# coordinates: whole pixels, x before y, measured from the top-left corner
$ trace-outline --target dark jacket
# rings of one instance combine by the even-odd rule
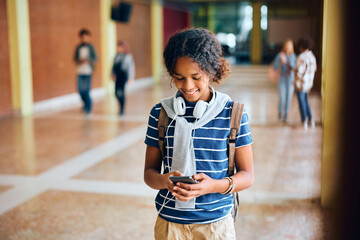
[[[75,54],[74,60],[78,63],[80,59],[79,58],[79,51],[80,47],[87,46],[89,48],[90,60],[90,65],[93,70],[94,68],[94,63],[97,59],[96,53],[94,47],[89,43],[82,43],[78,45],[76,49]]]

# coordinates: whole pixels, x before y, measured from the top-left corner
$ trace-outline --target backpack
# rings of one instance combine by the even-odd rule
[[[234,102],[233,105],[230,120],[230,133],[228,141],[228,158],[229,160],[228,175],[231,176],[235,174],[235,147],[236,137],[240,130],[241,119],[244,107],[244,104],[240,104],[239,102]],[[158,123],[159,141],[158,139],[159,147],[162,159],[164,158],[165,144],[165,137],[167,126],[169,119],[163,107],[161,107]],[[232,210],[232,216],[235,222],[238,215],[239,197],[237,192],[233,192],[234,202],[234,206]]]

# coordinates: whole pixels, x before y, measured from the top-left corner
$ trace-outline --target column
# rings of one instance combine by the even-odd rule
[[[33,114],[33,94],[32,73],[31,52],[30,29],[28,0],[7,0],[8,27],[9,31],[9,41],[10,69],[11,77],[12,99],[14,109],[20,112],[21,116],[28,116]]]
[[[114,57],[116,53],[116,23],[111,20],[110,11],[111,13],[112,0],[100,0],[101,34],[101,50],[100,57],[101,55],[102,81],[102,86],[106,89],[108,94],[113,94],[114,85],[111,79],[111,69]]]
[[[341,0],[324,0],[323,11],[323,21],[322,66],[318,66],[318,71],[322,71],[322,110],[323,132],[322,162],[321,183],[321,205],[324,207],[334,207],[336,203],[337,189],[339,189],[341,166],[342,161],[346,161],[346,159],[342,159],[342,135],[343,117],[338,116],[344,116],[343,106],[344,104],[344,99],[345,61],[343,52],[345,40],[344,29],[344,7]]]
[[[252,64],[261,64],[262,58],[262,44],[261,27],[260,22],[261,24],[261,3],[257,2],[252,4],[253,10],[253,26],[251,32],[251,36],[250,55],[250,59]]]
[[[215,21],[215,8],[214,3],[209,3],[207,9],[207,21],[208,29],[213,32],[215,32],[216,28]]]
[[[159,0],[152,0],[151,3],[151,50],[152,70],[152,74],[155,83],[159,83],[163,72],[163,62],[162,58],[163,48],[163,13],[162,2]]]

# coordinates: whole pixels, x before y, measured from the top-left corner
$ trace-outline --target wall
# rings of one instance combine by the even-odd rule
[[[150,0],[149,3],[141,3],[133,2],[129,22],[125,23],[117,22],[116,23],[117,40],[122,40],[126,42],[129,46],[130,50],[133,55],[135,63],[136,71],[135,79],[151,76],[151,47],[150,6]]]
[[[76,67],[73,60],[75,48],[79,42],[78,33],[81,28],[88,28],[92,34],[91,40],[97,52],[98,58],[100,55],[100,9],[99,0],[78,0],[74,1],[70,0],[55,1],[47,0],[29,0],[29,8],[31,39],[32,66],[33,76],[33,93],[35,102],[59,96],[77,92],[76,81]],[[96,88],[101,86],[101,76],[99,59],[98,59],[93,77],[92,87]]]
[[[0,117],[6,116],[11,114],[12,112],[11,85],[10,71],[9,58],[9,53],[8,32],[6,6],[6,1],[0,1],[0,59],[0,87],[1,91],[0,98]]]
[[[190,26],[190,19],[189,12],[185,11],[177,10],[173,8],[164,6],[163,8],[164,30],[164,35],[163,46],[167,46],[166,45],[169,39],[177,30],[185,28]]]

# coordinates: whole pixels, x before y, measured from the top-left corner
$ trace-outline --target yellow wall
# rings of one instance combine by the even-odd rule
[[[215,32],[215,27],[216,29],[215,22],[215,8],[214,4],[210,3],[209,2],[207,10],[208,28],[210,31]]]
[[[111,70],[113,59],[116,53],[116,26],[115,22],[111,20],[110,16],[110,12],[112,0],[101,0],[100,3],[101,28],[101,56],[102,80],[102,84],[108,91],[108,93],[113,93],[114,84],[111,80]]]
[[[155,82],[159,82],[162,74],[163,72],[163,63],[162,59],[163,45],[163,11],[162,6],[160,0],[152,0],[151,5],[151,43],[152,74]]]
[[[27,116],[33,114],[33,97],[32,74],[31,54],[29,12],[28,0],[7,0],[8,27],[9,31],[10,63],[12,99],[14,109],[19,111],[22,116]]]
[[[261,28],[260,24],[261,20],[261,3],[253,3],[253,27],[251,31],[251,46],[250,53],[251,63],[254,64],[260,64],[262,60],[262,49]]]
[[[341,159],[342,153],[342,145],[341,141],[342,137],[343,115],[343,94],[345,77],[344,66],[344,57],[343,52],[345,40],[343,29],[344,29],[344,10],[340,0],[324,0],[323,36],[322,65],[320,70],[322,71],[322,102],[323,110],[322,114],[323,124],[323,142],[322,155],[321,204],[325,207],[334,207],[337,193],[338,185],[340,180],[341,164],[346,159]]]

